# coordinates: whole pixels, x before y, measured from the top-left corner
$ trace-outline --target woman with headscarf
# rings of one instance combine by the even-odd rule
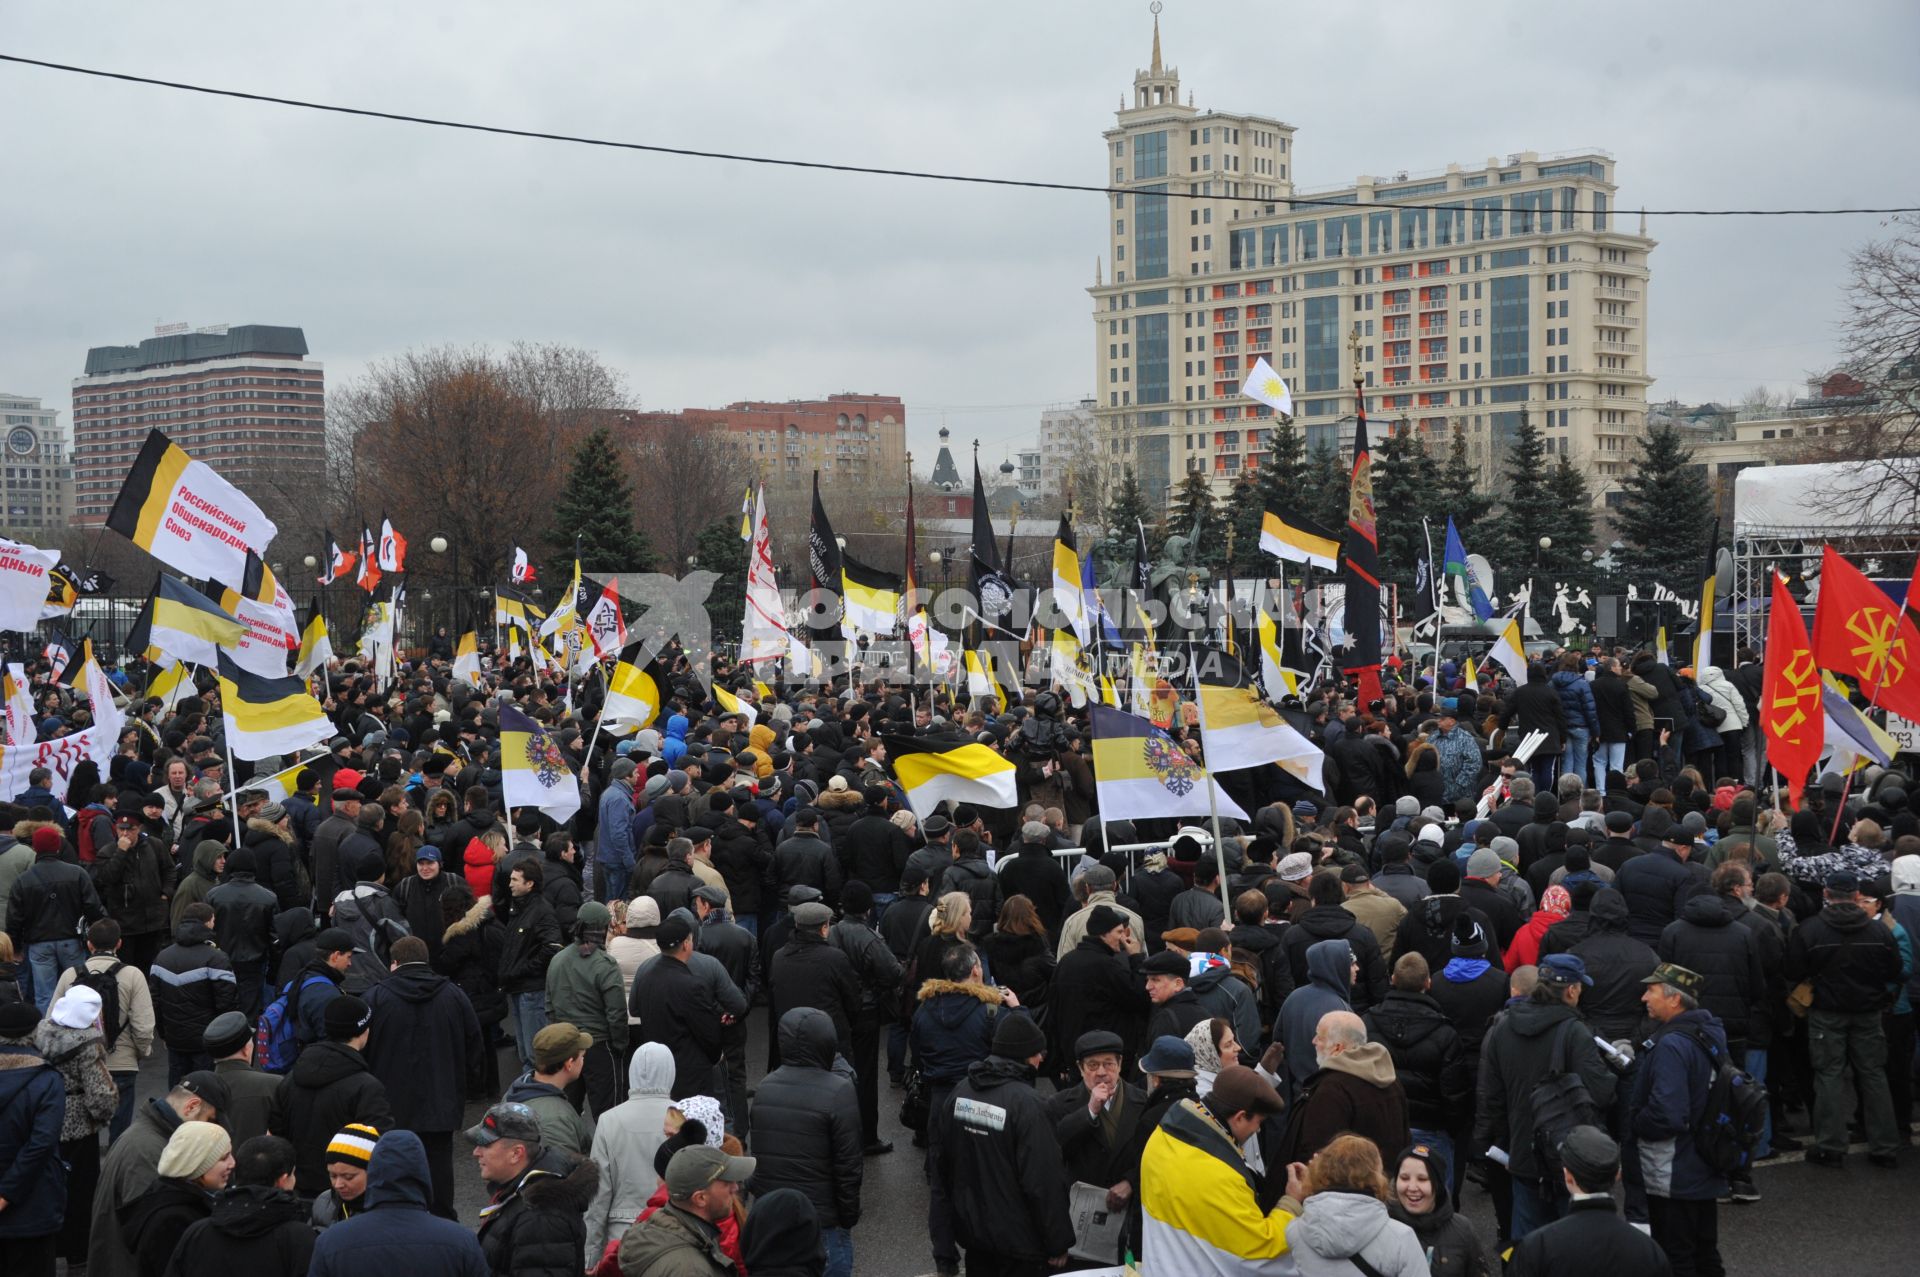
[[[136,1256],[138,1277],[161,1277],[181,1236],[192,1223],[211,1215],[214,1194],[227,1186],[234,1164],[230,1135],[224,1128],[211,1122],[184,1122],[173,1131],[159,1159],[157,1180],[150,1189],[121,1208],[123,1234]]]
[[[1412,1229],[1427,1258],[1430,1277],[1488,1277],[1491,1271],[1485,1247],[1471,1223],[1457,1212],[1433,1148],[1418,1143],[1399,1153],[1390,1178],[1390,1217]]]
[[[1505,953],[1505,967],[1509,974],[1523,965],[1536,965],[1540,957],[1542,941],[1548,929],[1568,916],[1572,908],[1571,894],[1564,886],[1556,884],[1548,887],[1542,896],[1540,906],[1515,936]]]
[[[86,985],[75,984],[53,1002],[34,1034],[34,1043],[47,1063],[58,1071],[68,1096],[60,1136],[60,1156],[67,1166],[67,1205],[56,1254],[67,1261],[70,1270],[87,1262],[90,1219],[101,1163],[99,1132],[110,1123],[118,1103],[118,1089],[108,1069],[105,1040],[100,1025],[103,1004],[100,994]]]

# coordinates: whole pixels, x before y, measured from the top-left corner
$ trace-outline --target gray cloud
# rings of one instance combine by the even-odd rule
[[[490,138],[251,105],[0,66],[10,191],[0,210],[0,385],[63,407],[88,345],[138,340],[155,321],[299,323],[336,383],[382,355],[437,342],[559,340],[596,348],[647,406],[673,407],[857,389],[905,396],[925,457],[944,407],[1019,405],[947,415],[957,435],[996,458],[1031,432],[1039,404],[1086,394],[1093,374],[1086,296],[1106,216],[1100,198],[801,172]],[[825,4],[434,4],[12,6],[0,45],[22,54],[228,87],[533,128],[793,157],[1083,182],[1102,179],[1099,134],[1149,48],[1146,7],[1100,0],[1010,8],[873,3]],[[1166,53],[1200,106],[1270,113],[1299,126],[1297,176],[1307,186],[1530,149],[1602,145],[1619,157],[1620,207],[1914,204],[1912,138],[1920,133],[1920,85],[1910,73],[1920,11],[1897,0],[1849,4],[1844,18],[1800,4],[1547,6],[1309,5],[1173,0],[1162,20]],[[1877,232],[1874,218],[1656,220],[1650,329],[1657,397],[1731,398],[1758,381],[1786,389],[1830,358],[1846,252]]]

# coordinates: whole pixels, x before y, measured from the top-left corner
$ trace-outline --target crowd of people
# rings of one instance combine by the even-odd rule
[[[939,688],[762,686],[721,663],[703,679],[670,647],[667,703],[651,727],[596,732],[596,684],[557,686],[521,661],[456,681],[442,648],[382,683],[350,663],[328,672],[326,708],[340,735],[273,786],[283,759],[228,776],[217,690],[129,704],[129,726],[106,772],[81,762],[61,794],[42,770],[0,815],[0,1271],[12,1275],[345,1274],[398,1263],[420,1276],[683,1277],[853,1273],[870,1164],[926,1176],[928,1257],[939,1272],[1012,1275],[1136,1263],[1143,1274],[1719,1274],[1718,1208],[1760,1201],[1754,1168],[1789,1150],[1843,1172],[1856,1137],[1874,1174],[1911,1142],[1920,821],[1899,771],[1826,777],[1784,818],[1752,741],[1759,666],[1675,671],[1648,653],[1562,652],[1520,680],[1443,663],[1363,706],[1338,685],[1288,709],[1325,752],[1324,792],[1271,765],[1217,776],[1251,818],[1213,831],[1172,820],[1102,821],[1084,717],[1049,690],[977,708]],[[888,764],[888,737],[988,746],[1015,764],[1019,802],[916,813]],[[543,726],[580,782],[582,805],[566,822],[503,803],[500,709],[508,703]],[[35,683],[48,734],[88,721],[71,688]],[[1170,737],[1203,761],[1203,733],[1183,709]],[[461,1221],[457,1188],[476,1171],[488,1200]],[[883,1138],[883,1101],[914,1136],[912,1154]],[[1495,1207],[1490,1235],[1461,1210],[1471,1192]],[[142,1086],[142,1062],[164,1050],[164,1083]],[[764,1061],[750,1061],[750,1026],[764,1007]]]

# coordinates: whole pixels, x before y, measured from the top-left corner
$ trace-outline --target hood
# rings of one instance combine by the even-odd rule
[[[429,1002],[441,988],[449,983],[446,977],[435,972],[425,963],[407,963],[395,969],[384,983],[384,987],[406,1001],[417,1005]]]
[[[356,1074],[368,1072],[364,1057],[357,1051],[343,1043],[324,1039],[303,1048],[287,1076],[298,1085],[311,1089],[319,1089],[331,1085]]]
[[[775,734],[771,727],[763,723],[756,723],[748,732],[749,740],[752,747],[770,755],[776,738]]]
[[[45,1060],[31,1042],[13,1039],[0,1040],[0,1110],[9,1109],[17,1095],[37,1077]]]
[[[1872,923],[1860,905],[1848,902],[1827,904],[1820,912],[1819,917],[1836,930],[1849,933],[1862,931]]]
[[[1920,855],[1910,855],[1899,856],[1893,861],[1891,869],[1891,889],[1896,894],[1920,894]]]
[[[1395,1085],[1396,1075],[1389,1049],[1382,1042],[1370,1041],[1333,1056],[1324,1067],[1323,1071],[1346,1074],[1377,1088],[1383,1089]]]
[[[521,1180],[518,1191],[532,1209],[581,1216],[592,1203],[599,1185],[600,1174],[598,1164],[590,1158],[576,1156],[557,1149],[548,1149],[536,1165],[537,1174],[530,1174]]]
[[[1339,905],[1319,905],[1306,910],[1294,925],[1321,939],[1341,938],[1349,935],[1359,923],[1357,916]]]
[[[668,718],[666,726],[666,734],[668,738],[684,742],[689,726],[688,717],[682,714],[674,714]]]
[[[1031,1085],[1035,1070],[1024,1061],[991,1055],[984,1059],[973,1062],[968,1068],[968,1081],[977,1090],[990,1090],[1010,1084]]]
[[[192,871],[211,881],[218,877],[216,866],[220,858],[227,850],[223,845],[214,843],[210,840],[205,840],[196,845],[192,860]]]
[[[846,810],[860,810],[864,808],[866,799],[861,794],[851,790],[837,792],[829,790],[820,794],[813,804],[817,809]]]
[[[796,1188],[781,1188],[756,1199],[740,1234],[744,1270],[767,1277],[775,1277],[782,1272],[807,1273],[824,1271],[824,1246],[817,1213],[808,1198]]]
[[[210,925],[183,919],[173,928],[173,938],[176,943],[183,945],[214,944],[216,934]]]
[[[316,933],[317,927],[312,910],[304,906],[295,906],[279,912],[274,918],[273,929],[281,952]]]
[[[997,1006],[1003,1002],[998,988],[970,982],[955,982],[944,980],[929,980],[922,987],[918,996],[923,1005],[919,1013],[928,1017],[931,1023],[948,1030],[956,1028],[973,1015],[978,1004]]]
[[[629,1064],[629,1098],[647,1097],[664,1098],[669,1096],[675,1080],[675,1065],[671,1049],[663,1043],[652,1042],[640,1045]]]
[[[1573,1008],[1562,1003],[1544,1004],[1526,1000],[1513,1005],[1506,1017],[1513,1031],[1525,1037],[1538,1037],[1558,1029],[1560,1025],[1571,1019],[1577,1018]]]
[[[1196,993],[1208,991],[1218,987],[1231,972],[1231,968],[1223,962],[1221,965],[1211,966],[1199,974],[1190,976],[1188,980],[1188,988]]]
[[[1386,1204],[1369,1195],[1344,1192],[1322,1192],[1307,1198],[1301,1216],[1287,1227],[1289,1241],[1296,1249],[1304,1248],[1326,1258],[1347,1258],[1362,1251],[1388,1225],[1389,1216]]]
[[[286,1222],[306,1223],[309,1212],[292,1193],[269,1186],[247,1185],[229,1188],[216,1195],[211,1216],[212,1227],[229,1236],[250,1238],[264,1236]]]
[[[794,1007],[781,1017],[778,1027],[780,1056],[783,1063],[823,1069],[831,1068],[837,1047],[837,1035],[830,1016],[824,1011],[810,1007]]]
[[[1590,934],[1611,933],[1627,933],[1629,923],[1629,910],[1623,894],[1614,888],[1606,887],[1595,893],[1589,905],[1590,919],[1588,929]]]
[[[527,1103],[532,1100],[544,1098],[558,1098],[565,1099],[565,1093],[561,1089],[550,1084],[536,1080],[531,1073],[520,1075],[508,1088],[502,1098],[502,1102],[513,1102]]]
[[[194,1220],[210,1214],[214,1196],[195,1183],[177,1178],[161,1178],[154,1181],[149,1190],[117,1208],[120,1222],[130,1240],[139,1234],[155,1216],[162,1212],[182,1208],[192,1211]]]
[[[479,896],[461,917],[446,927],[443,934],[443,941],[449,941],[458,936],[473,932],[492,914],[491,896]]]
[[[462,863],[470,867],[492,866],[494,859],[493,851],[477,836],[470,839],[462,854]]]
[[[633,929],[641,927],[658,927],[662,921],[659,911],[658,902],[648,895],[634,899],[630,906],[627,921],[630,935]]]
[[[1720,928],[1731,925],[1735,917],[1727,907],[1725,899],[1717,895],[1704,893],[1690,897],[1682,907],[1681,916],[1684,921],[1698,926]]]
[[[89,1041],[105,1041],[100,1029],[96,1024],[77,1029],[58,1024],[50,1019],[44,1019],[34,1032],[34,1044],[44,1055],[50,1059],[85,1045]]]
[[[431,1177],[423,1144],[415,1133],[404,1129],[396,1129],[383,1134],[376,1143],[368,1167],[368,1183],[365,1199],[366,1208],[370,1210],[381,1207],[426,1210],[432,1198]]]
[[[1557,689],[1564,689],[1586,681],[1583,675],[1572,671],[1562,670],[1553,674],[1549,682]]]
[[[1320,940],[1307,949],[1307,968],[1312,982],[1336,991],[1345,1000],[1351,995],[1353,952],[1351,944],[1345,939]]]
[[[284,830],[277,824],[252,816],[245,822],[248,831],[290,844],[294,841],[292,835]]]

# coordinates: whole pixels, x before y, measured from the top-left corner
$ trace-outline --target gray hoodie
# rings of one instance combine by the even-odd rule
[[[1359,1270],[1349,1257],[1360,1254],[1381,1277],[1428,1277],[1429,1270],[1425,1254],[1412,1228],[1391,1219],[1386,1204],[1368,1194],[1330,1191],[1318,1193],[1306,1199],[1302,1215],[1287,1226],[1286,1235],[1300,1277],[1352,1277]]]
[[[1344,939],[1327,939],[1315,943],[1307,949],[1308,983],[1296,988],[1281,1006],[1279,1032],[1286,1049],[1289,1076],[1296,1090],[1318,1067],[1312,1040],[1321,1018],[1329,1012],[1350,1010],[1354,956],[1350,943]]]

